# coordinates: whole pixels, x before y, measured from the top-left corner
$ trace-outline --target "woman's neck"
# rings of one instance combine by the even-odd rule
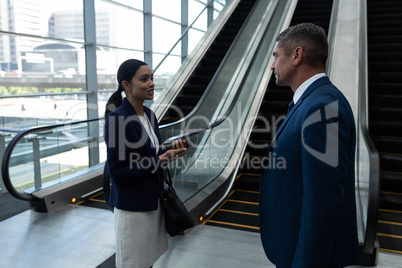
[[[129,98],[131,99],[128,99],[131,104],[135,110],[138,116],[144,116],[144,111],[143,106],[144,108],[144,102],[143,100],[139,100],[134,98]]]

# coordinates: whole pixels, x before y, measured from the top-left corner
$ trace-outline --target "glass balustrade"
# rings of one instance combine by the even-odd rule
[[[103,120],[88,122],[70,125],[60,125],[54,128],[47,127],[34,129],[30,131],[25,135],[21,136],[12,151],[8,167],[10,179],[13,186],[18,192],[24,195],[53,186],[80,176],[85,172],[89,172],[94,169],[103,167],[103,164],[106,159],[106,151],[103,136],[91,136],[87,133],[95,133],[92,129],[96,129],[99,133],[103,133]]]

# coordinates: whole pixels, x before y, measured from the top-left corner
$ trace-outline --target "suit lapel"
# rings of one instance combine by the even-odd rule
[[[306,90],[297,102],[292,108],[287,115],[285,119],[276,133],[268,149],[268,153],[269,152],[271,148],[275,143],[278,137],[283,130],[294,113],[302,103],[307,96],[314,90],[318,87],[324,84],[330,83],[329,79],[327,76],[320,78],[313,82]]]

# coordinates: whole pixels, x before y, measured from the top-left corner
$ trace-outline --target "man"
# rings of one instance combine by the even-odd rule
[[[333,85],[325,74],[325,67],[328,54],[328,44],[324,29],[311,23],[304,23],[286,29],[277,37],[273,55],[275,59],[271,67],[275,75],[277,85],[290,86],[294,94],[291,108],[268,149],[268,156],[281,157],[286,161],[282,168],[262,166],[261,172],[259,209],[260,223],[260,232],[263,246],[267,256],[277,267],[302,267],[306,268],[343,267],[360,263],[356,221],[355,184],[355,127],[353,114],[348,102],[341,92]]]

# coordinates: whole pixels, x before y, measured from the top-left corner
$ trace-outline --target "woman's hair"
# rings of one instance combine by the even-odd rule
[[[147,65],[145,62],[138,60],[134,59],[131,59],[124,61],[120,66],[117,72],[117,76],[118,86],[117,90],[111,95],[106,105],[105,114],[105,120],[111,111],[112,112],[115,109],[122,104],[123,99],[121,94],[124,90],[124,88],[122,84],[124,80],[125,81],[130,82],[131,80],[135,75],[137,71],[140,66]]]

